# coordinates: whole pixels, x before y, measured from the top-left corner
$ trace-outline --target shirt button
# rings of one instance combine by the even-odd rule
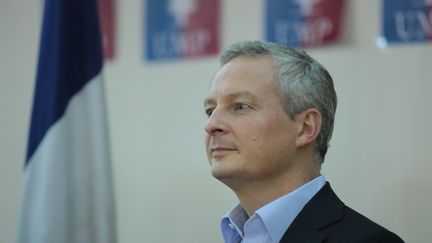
[[[232,229],[236,228],[235,227],[232,223],[229,223],[228,226]]]

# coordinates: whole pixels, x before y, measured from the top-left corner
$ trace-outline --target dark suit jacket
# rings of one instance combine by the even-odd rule
[[[280,243],[403,243],[404,241],[396,235],[348,207],[338,198],[327,182],[324,187],[308,202],[287,230],[281,240]]]

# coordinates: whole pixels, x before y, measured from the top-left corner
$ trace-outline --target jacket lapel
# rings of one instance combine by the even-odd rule
[[[344,208],[344,204],[336,195],[331,188],[329,183],[327,182],[323,188],[308,202],[287,230],[281,240],[280,243],[320,243],[324,241],[326,237],[320,230],[327,226],[340,220],[342,216]]]

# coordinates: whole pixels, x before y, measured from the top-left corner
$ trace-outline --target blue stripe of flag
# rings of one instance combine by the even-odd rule
[[[51,0],[46,0],[44,13],[35,90],[28,147],[26,159],[26,165],[45,135],[47,131],[63,114],[70,100],[83,86],[100,72],[102,67],[102,55],[100,33],[97,12],[97,3],[93,0],[69,0],[65,1]]]

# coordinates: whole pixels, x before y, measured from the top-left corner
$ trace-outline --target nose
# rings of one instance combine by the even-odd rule
[[[218,133],[225,133],[227,130],[227,124],[224,116],[222,112],[217,109],[215,109],[210,116],[207,121],[204,127],[204,129],[208,135],[214,135]]]

